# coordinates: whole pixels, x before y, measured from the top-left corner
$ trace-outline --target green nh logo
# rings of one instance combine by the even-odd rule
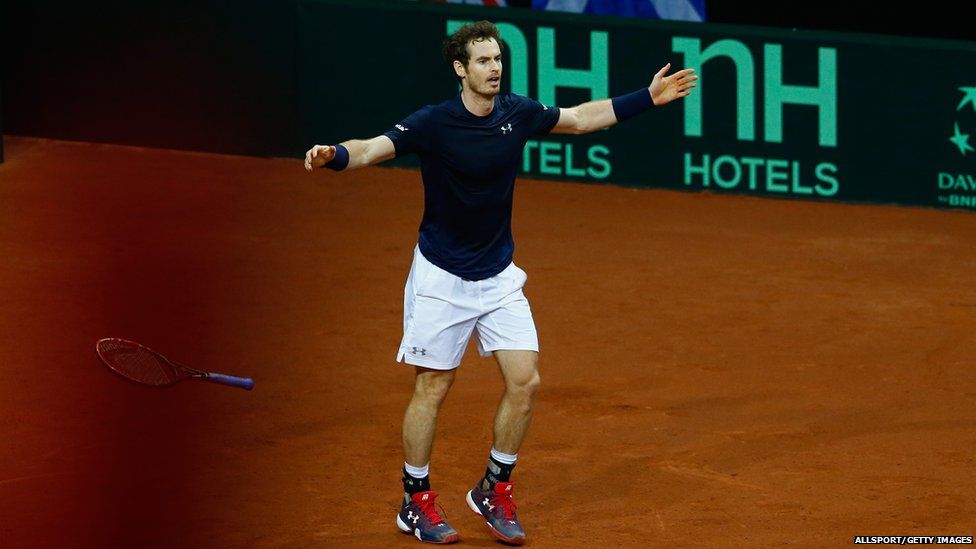
[[[782,46],[777,44],[764,44],[764,138],[766,142],[779,143],[783,142],[783,108],[786,104],[817,106],[819,117],[819,146],[833,147],[837,146],[837,95],[836,48],[819,48],[818,71],[818,84],[814,86],[786,85],[783,80]],[[697,68],[701,74],[703,65],[711,60],[725,57],[732,61],[736,75],[737,139],[745,141],[755,141],[755,112],[754,59],[752,53],[746,45],[736,40],[726,39],[715,42],[705,49],[701,50],[701,40],[696,38],[674,37],[672,41],[673,52],[684,54],[685,66]],[[706,88],[707,78],[703,77],[697,92],[684,100],[686,136],[702,136],[702,99]]]

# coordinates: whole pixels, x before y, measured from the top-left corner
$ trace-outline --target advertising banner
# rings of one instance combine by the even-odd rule
[[[827,200],[868,202],[976,209],[976,43],[823,33],[508,10],[486,11],[457,6],[308,0],[299,3],[299,93],[305,109],[301,125],[309,143],[379,135],[423,105],[438,103],[459,92],[450,67],[440,56],[441,40],[462,24],[491,15],[505,41],[503,90],[533,97],[548,105],[563,107],[619,95],[647,86],[653,74],[666,63],[696,69],[701,79],[694,95],[609,129],[584,136],[541,136],[526,145],[521,169],[525,175],[633,186]],[[398,162],[416,165],[416,158]]]

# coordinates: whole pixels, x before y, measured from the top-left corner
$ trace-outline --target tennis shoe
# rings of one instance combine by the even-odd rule
[[[516,516],[516,507],[513,497],[513,484],[509,482],[497,482],[492,490],[483,490],[480,484],[468,492],[466,498],[469,507],[477,514],[481,515],[486,522],[491,534],[501,541],[519,546],[525,543],[525,534]]]
[[[447,544],[456,542],[459,538],[458,533],[440,517],[435,507],[441,507],[435,503],[437,495],[434,491],[426,491],[413,494],[409,502],[404,502],[396,520],[398,528],[404,533],[414,535],[419,541],[437,544]]]

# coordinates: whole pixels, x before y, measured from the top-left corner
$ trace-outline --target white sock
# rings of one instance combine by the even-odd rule
[[[490,454],[491,457],[500,463],[508,465],[515,465],[517,458],[517,454],[507,454],[499,451],[493,447],[492,448]]]
[[[416,467],[404,462],[404,469],[408,475],[416,479],[422,479],[429,476],[429,463],[421,467]]]

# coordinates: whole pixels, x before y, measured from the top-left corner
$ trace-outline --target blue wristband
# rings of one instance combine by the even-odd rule
[[[649,91],[646,87],[625,95],[612,98],[612,106],[618,123],[652,108],[654,104]]]
[[[347,149],[343,145],[339,144],[335,146],[335,157],[323,167],[325,167],[335,171],[340,171],[346,168],[349,162],[349,154]]]

